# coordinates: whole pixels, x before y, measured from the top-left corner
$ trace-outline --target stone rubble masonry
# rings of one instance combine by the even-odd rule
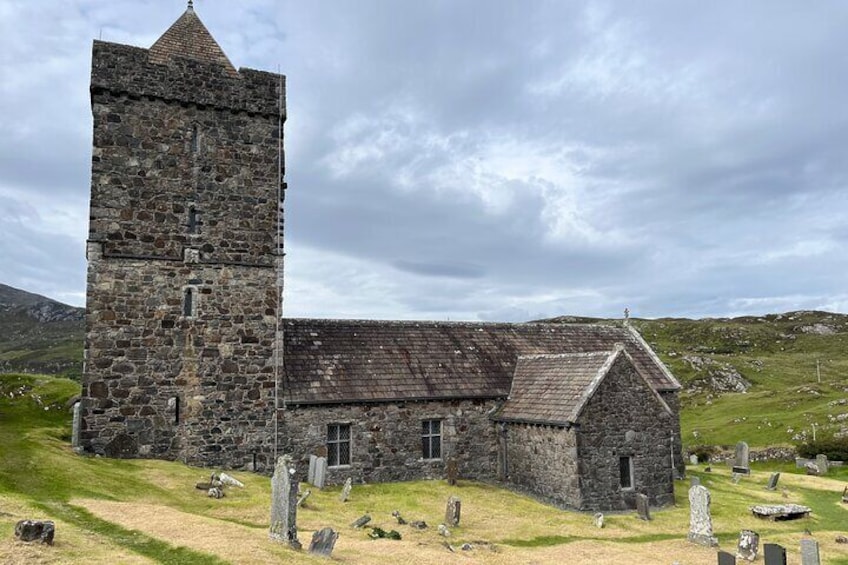
[[[351,457],[349,466],[327,467],[326,485],[341,484],[350,476],[355,484],[437,478],[445,478],[445,462],[450,458],[456,459],[460,478],[490,480],[496,475],[497,444],[494,423],[487,417],[497,405],[497,400],[447,400],[421,402],[296,406],[288,407],[282,414],[280,436],[284,451],[295,456],[299,474],[308,474],[309,455],[326,445],[328,424],[351,424]],[[421,424],[424,419],[438,419],[442,421],[442,459],[422,459]]]
[[[174,56],[163,64],[151,63],[147,49],[94,41],[90,98],[94,122],[88,266],[86,361],[83,379],[81,444],[87,451],[122,457],[156,457],[209,466],[271,471],[274,447],[276,318],[280,313],[277,272],[282,269],[282,249],[277,249],[276,235],[281,229],[282,172],[278,167],[284,83],[278,74],[242,69],[235,76],[222,65]],[[183,315],[186,290],[192,290],[192,315]]]

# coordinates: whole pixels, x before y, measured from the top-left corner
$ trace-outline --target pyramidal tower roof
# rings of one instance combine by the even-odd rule
[[[187,9],[149,49],[149,60],[154,63],[165,64],[174,56],[185,57],[209,63],[213,63],[223,66],[230,75],[238,75],[237,71],[195,12],[192,0],[189,0]]]

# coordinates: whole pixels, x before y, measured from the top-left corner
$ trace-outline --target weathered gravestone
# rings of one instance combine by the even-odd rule
[[[734,555],[728,552],[724,551],[719,551],[717,555],[718,555],[718,562],[717,560],[718,565],[736,565],[736,559]]]
[[[817,476],[821,474],[820,470],[817,464],[812,462],[808,462],[804,464],[805,474],[813,476]]]
[[[314,485],[315,473],[317,462],[318,456],[313,454],[309,458],[309,464],[307,476],[307,482]]]
[[[72,438],[71,442],[72,448],[75,452],[81,452],[80,440],[81,426],[81,402],[76,402],[73,406],[72,434]]]
[[[771,473],[766,489],[772,491],[776,490],[778,482],[780,477],[780,472],[776,473]]]
[[[733,467],[733,473],[750,474],[749,463],[749,447],[747,443],[743,441],[737,443],[735,450],[735,455]]]
[[[455,527],[459,525],[461,512],[461,499],[455,496],[451,496],[448,500],[446,505],[445,522],[447,525]]]
[[[826,475],[828,472],[829,464],[828,457],[823,454],[818,454],[816,457],[816,466],[818,467],[820,475]]]
[[[718,546],[717,540],[713,533],[710,510],[710,493],[708,489],[701,485],[696,485],[689,488],[690,516],[690,529],[688,535],[688,540],[693,543],[709,547]]]
[[[340,502],[346,502],[349,500],[352,488],[352,478],[348,477],[345,482],[340,495]]]
[[[747,561],[754,561],[757,557],[759,550],[759,534],[751,530],[742,530],[740,533],[737,545],[737,557],[738,557]]]
[[[323,489],[326,483],[327,467],[327,458],[318,456],[316,461],[312,485],[320,489]]]
[[[787,565],[785,548],[777,544],[767,543],[763,545],[764,551],[764,565]]]
[[[599,528],[603,528],[604,526],[604,514],[600,512],[594,514],[593,521],[595,527]]]
[[[16,537],[25,542],[35,541],[39,541],[43,544],[53,545],[55,530],[55,525],[53,521],[23,520],[19,520],[16,524],[14,533]]]
[[[695,454],[691,454],[689,458],[690,460],[690,464],[693,465],[697,465],[698,463],[698,456]]]
[[[314,533],[308,550],[310,554],[325,556],[330,556],[333,550],[335,544],[339,536],[340,535],[331,528],[327,527]]]
[[[648,496],[642,493],[637,493],[635,497],[637,514],[639,518],[643,520],[649,521],[651,520]]]
[[[700,485],[701,483],[700,478],[696,476],[691,476],[690,479],[690,487],[693,486]]]
[[[457,484],[458,476],[458,462],[452,458],[447,460],[446,467],[446,474],[447,482],[449,486],[454,486]]]
[[[272,540],[287,543],[298,550],[301,546],[297,539],[297,529],[296,520],[298,483],[294,478],[295,470],[292,465],[291,456],[285,455],[278,458],[271,481],[272,485],[271,520],[269,536]]]
[[[803,538],[800,543],[801,553],[801,565],[821,565],[821,561],[818,542],[814,539],[810,538]]]
[[[351,525],[351,527],[356,528],[361,528],[371,521],[371,517],[368,513],[355,520]]]

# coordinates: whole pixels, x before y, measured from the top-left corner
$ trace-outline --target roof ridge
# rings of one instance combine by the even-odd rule
[[[566,324],[538,322],[477,321],[469,320],[426,320],[418,319],[410,320],[388,319],[342,318],[304,318],[296,317],[290,318],[282,317],[282,323],[307,322],[321,324],[336,324],[347,323],[352,324],[395,325],[399,326],[414,325],[472,327],[502,327],[507,326],[565,328],[576,327],[583,328],[588,327],[614,331],[620,333],[625,333],[624,328],[605,324],[583,323],[572,323]]]

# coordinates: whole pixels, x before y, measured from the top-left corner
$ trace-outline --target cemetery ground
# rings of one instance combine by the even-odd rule
[[[0,375],[0,563],[238,563],[327,562],[268,540],[270,485],[268,477],[247,473],[232,473],[246,488],[227,487],[227,497],[217,500],[194,488],[196,482],[207,480],[211,471],[171,462],[143,460],[116,460],[77,456],[71,451],[69,398],[79,390],[75,382],[47,377]],[[340,486],[313,491],[298,515],[299,540],[307,547],[313,532],[328,525],[341,533],[330,562],[351,563],[647,563],[715,564],[717,551],[686,542],[689,523],[688,480],[676,482],[676,506],[653,510],[651,522],[640,521],[633,512],[607,514],[604,529],[595,528],[591,513],[564,512],[498,486],[462,481],[454,488],[439,480],[375,485],[355,485],[348,503],[339,502]],[[832,468],[827,477],[806,476],[789,464],[754,464],[752,475],[733,485],[729,466],[717,463],[708,474],[702,464],[687,468],[711,491],[713,527],[722,549],[733,552],[741,529],[757,530],[762,543],[779,543],[788,549],[790,563],[800,563],[799,544],[807,528],[820,543],[824,563],[848,564],[848,545],[834,543],[835,536],[848,534],[848,506],[839,502],[843,487],[848,481],[848,468]],[[55,520],[57,536],[53,547],[19,542],[12,536],[16,521],[27,518]],[[750,515],[750,505],[785,503],[810,505],[813,515],[803,520],[782,522],[761,521]],[[462,498],[462,520],[449,539],[439,536],[437,526],[444,521],[445,503],[451,494]],[[371,525],[402,533],[402,541],[368,538],[369,528],[353,529],[350,524],[365,513],[372,515]],[[419,531],[397,523],[390,513],[398,509],[407,521],[425,520],[429,528]],[[771,470],[782,472],[777,490],[771,493],[764,488]],[[463,543],[471,543],[472,550],[461,550]]]

